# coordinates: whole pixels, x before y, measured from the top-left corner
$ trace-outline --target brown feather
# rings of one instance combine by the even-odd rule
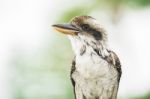
[[[73,59],[71,68],[70,77],[73,87],[75,98],[76,99],[75,88],[75,82],[73,78],[72,77],[73,72],[76,70],[75,64],[76,66],[75,58],[74,56],[74,59]]]

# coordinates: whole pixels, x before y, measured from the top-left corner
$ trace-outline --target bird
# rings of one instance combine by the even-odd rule
[[[72,48],[75,56],[72,62],[70,76],[74,91],[75,97],[75,99],[117,99],[119,84],[122,72],[121,68],[121,64],[119,59],[115,52],[110,49],[108,45],[108,34],[103,26],[94,18],[90,16],[84,15],[82,16],[77,16],[73,17],[69,23],[57,24],[52,25],[52,26],[55,30],[64,34],[67,35],[71,42]]]

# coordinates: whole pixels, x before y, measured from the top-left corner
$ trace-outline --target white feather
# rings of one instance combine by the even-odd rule
[[[115,69],[109,63],[103,59],[98,55],[95,52],[91,46],[86,45],[86,43],[78,38],[79,37],[74,37],[70,36],[69,38],[71,41],[72,46],[76,56],[76,70],[73,74],[72,76],[74,80],[75,80],[77,85],[76,87],[78,87],[77,90],[80,91],[82,90],[86,96],[92,97],[91,94],[91,93],[98,96],[103,92],[107,93],[108,90],[108,94],[112,92],[113,90],[113,88],[117,81],[117,73]],[[86,47],[86,52],[82,55],[80,55],[80,47],[81,49],[84,44]],[[109,96],[104,94],[101,99],[108,99],[108,97],[112,97],[109,94]],[[109,54],[104,51],[102,51],[103,54]],[[88,89],[87,87],[88,85]],[[78,95],[77,96],[78,98]]]

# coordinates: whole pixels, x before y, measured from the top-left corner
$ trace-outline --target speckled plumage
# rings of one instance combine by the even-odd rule
[[[73,61],[71,73],[71,77],[75,91],[76,99],[116,99],[117,95],[118,88],[119,84],[119,80],[121,75],[121,72],[120,65],[116,59],[118,59],[114,53],[115,52],[108,52],[111,54],[105,59],[102,58],[93,51],[93,55],[91,55],[85,52],[82,56],[78,55],[77,55]],[[118,67],[119,69],[115,68]]]

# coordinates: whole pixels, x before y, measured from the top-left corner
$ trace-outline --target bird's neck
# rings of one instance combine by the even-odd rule
[[[75,38],[70,38],[71,42],[71,43],[73,50],[74,51],[76,56],[80,55],[81,56],[85,54],[85,53],[90,54],[94,52],[95,53],[103,58],[107,57],[108,55],[109,57],[109,51],[106,43],[104,42],[99,42],[101,41],[94,42],[90,41],[90,42],[76,38],[74,39]]]

